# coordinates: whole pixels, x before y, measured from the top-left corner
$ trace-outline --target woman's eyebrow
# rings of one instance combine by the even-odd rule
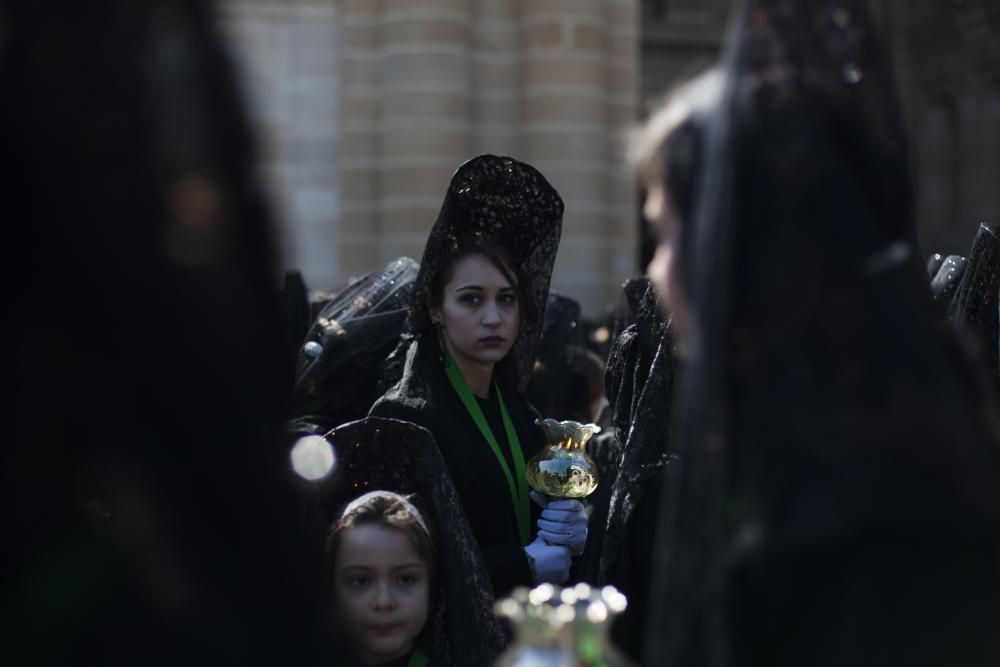
[[[463,285],[456,288],[455,291],[457,292],[465,290],[475,290],[482,291],[483,287],[479,285],[475,284],[466,284],[468,285]]]
[[[369,565],[362,563],[348,563],[339,569],[346,571],[350,570],[355,571],[367,571],[371,569]]]
[[[416,561],[412,562],[407,562],[393,567],[394,572],[395,571],[414,568],[426,569],[424,563]]]

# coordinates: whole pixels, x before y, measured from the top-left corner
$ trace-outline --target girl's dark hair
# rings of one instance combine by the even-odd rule
[[[461,260],[472,255],[479,254],[485,256],[503,275],[514,289],[518,297],[519,309],[522,297],[519,277],[514,263],[508,250],[476,235],[465,238],[460,238],[455,241],[431,282],[429,298],[431,306],[436,307],[440,306],[443,300],[444,285],[452,278],[455,265]]]
[[[669,192],[675,208],[683,224],[691,220],[697,187],[697,176],[702,170],[704,136],[708,118],[719,102],[722,84],[722,73],[716,68],[709,68],[673,88],[645,123],[631,133],[628,149],[630,164],[646,187],[661,183]]]
[[[327,535],[325,553],[327,563],[326,572],[327,591],[333,591],[334,573],[338,551],[346,529],[361,525],[377,525],[398,530],[406,536],[427,568],[432,599],[429,611],[428,622],[420,636],[425,638],[434,619],[434,609],[442,609],[438,601],[442,597],[439,592],[435,597],[436,566],[436,550],[431,528],[424,517],[411,500],[411,497],[384,490],[377,490],[365,494],[348,503],[340,512]],[[330,615],[331,638],[335,646],[348,647],[353,645],[354,639],[346,635],[339,611],[334,604],[328,608]]]
[[[330,530],[326,543],[326,555],[332,570],[335,562],[344,531],[351,527],[361,525],[378,525],[399,530],[408,538],[420,558],[424,560],[433,582],[436,552],[430,526],[410,498],[390,491],[376,490],[365,494],[347,504]]]
[[[712,67],[681,83],[672,90],[644,124],[631,132],[628,148],[628,159],[644,190],[660,184],[668,193],[681,227],[679,237],[680,252],[678,258],[682,279],[689,284],[693,283],[686,274],[686,259],[693,234],[686,233],[686,228],[694,219],[696,202],[703,170],[705,137],[710,119],[721,99],[723,76],[718,68]]]

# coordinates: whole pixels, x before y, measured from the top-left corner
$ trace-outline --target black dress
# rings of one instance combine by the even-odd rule
[[[420,363],[422,376],[427,380],[429,391],[427,398],[413,399],[391,392],[378,400],[370,411],[372,416],[387,417],[416,423],[432,433],[447,467],[480,550],[497,596],[502,596],[516,586],[533,586],[529,566],[524,553],[506,479],[491,449],[459,398],[434,355],[428,355]],[[529,460],[544,444],[543,432],[533,421],[539,416],[514,388],[501,382],[501,393],[520,441],[525,461]],[[514,469],[509,447],[502,423],[495,389],[491,389],[489,400],[477,399],[510,469]],[[531,503],[531,535],[539,515],[538,507]]]

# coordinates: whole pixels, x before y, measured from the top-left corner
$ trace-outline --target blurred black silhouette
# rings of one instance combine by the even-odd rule
[[[0,633],[0,662],[7,664],[300,664],[324,656],[316,581],[320,559],[298,534],[287,453],[275,444],[291,375],[281,324],[270,220],[253,172],[252,143],[230,68],[205,3],[192,0],[7,3],[0,4],[0,173],[8,258],[3,264],[10,338],[5,347],[4,570],[12,583]]]

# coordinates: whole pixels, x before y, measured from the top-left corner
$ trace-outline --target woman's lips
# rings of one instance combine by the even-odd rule
[[[380,635],[384,635],[391,634],[402,627],[404,623],[387,623],[385,624],[378,624],[369,626],[374,633]]]
[[[505,340],[502,336],[489,336],[480,339],[479,342],[485,345],[493,346],[502,344]]]

